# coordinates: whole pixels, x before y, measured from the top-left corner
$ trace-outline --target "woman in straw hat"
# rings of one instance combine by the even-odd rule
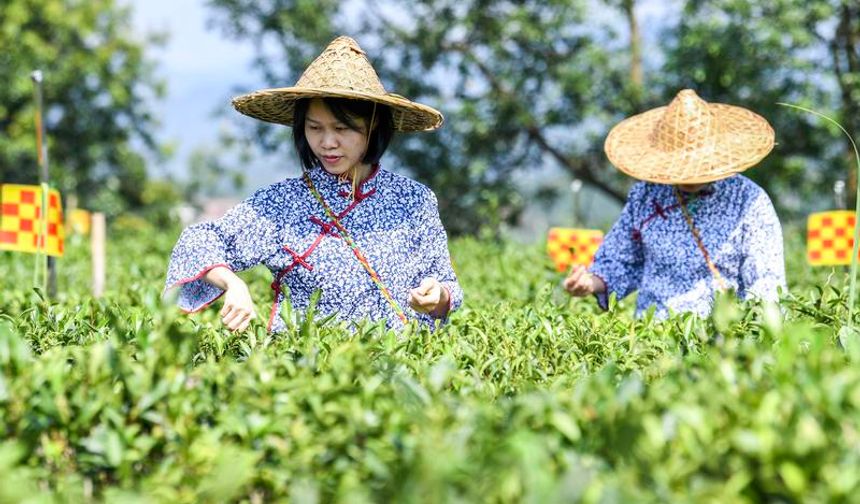
[[[217,220],[191,226],[183,232],[171,255],[166,285],[180,288],[178,303],[186,311],[201,310],[223,294],[222,322],[232,330],[243,330],[256,314],[247,286],[235,273],[262,263],[272,271],[274,299],[268,318],[268,329],[276,332],[285,328],[278,314],[286,298],[300,311],[309,307],[313,292],[321,291],[315,312],[345,320],[385,320],[389,327],[400,327],[412,318],[432,326],[462,303],[462,292],[450,263],[446,233],[440,220],[435,195],[424,185],[380,168],[379,162],[395,131],[412,132],[433,130],[442,125],[443,117],[437,110],[386,92],[364,52],[351,38],[339,37],[307,68],[294,87],[262,90],[233,99],[236,110],[255,119],[292,126],[295,146],[304,174],[261,189]]]
[[[620,170],[641,181],[631,188],[620,218],[609,231],[590,268],[575,267],[562,285],[573,296],[596,295],[600,307],[607,308],[609,294],[615,293],[619,300],[638,289],[636,315],[654,305],[657,317],[664,318],[671,312],[694,312],[704,316],[709,313],[715,291],[732,289],[742,298],[756,297],[776,301],[779,287],[785,287],[785,278],[781,227],[770,199],[760,187],[739,173],[755,165],[769,153],[774,144],[774,131],[763,117],[743,108],[703,101],[693,90],[682,90],[670,104],[626,119],[612,129],[605,142],[605,150],[610,161]]]

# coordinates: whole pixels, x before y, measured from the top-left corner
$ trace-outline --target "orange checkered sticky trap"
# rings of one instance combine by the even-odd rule
[[[71,211],[67,221],[68,230],[70,234],[90,235],[91,215],[89,211],[78,208]]]
[[[48,190],[47,234],[43,233],[42,208],[42,186],[3,184],[0,193],[0,250],[4,250],[34,253],[41,251],[46,254],[59,257],[63,255],[64,241],[63,217],[59,190]]]
[[[809,215],[807,230],[807,255],[808,263],[813,266],[840,265],[850,265],[853,246],[853,240],[855,221],[855,215],[853,211],[841,210],[815,213]]]
[[[559,272],[567,271],[573,265],[590,265],[596,252],[603,240],[603,234],[602,230],[566,228],[551,228],[548,233],[547,244],[547,251]]]

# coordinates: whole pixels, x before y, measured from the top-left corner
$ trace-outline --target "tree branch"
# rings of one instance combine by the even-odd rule
[[[522,105],[522,101],[500,83],[491,70],[463,43],[447,45],[447,49],[458,51],[476,66],[494,91],[517,105],[521,113],[529,118],[528,122],[523,127],[529,138],[537,144],[539,148],[550,155],[563,167],[575,176],[605,192],[610,197],[620,202],[625,201],[626,195],[595,176],[596,170],[601,168],[591,160],[571,158],[552,146],[530,112]]]
[[[558,162],[573,174],[578,176],[584,181],[599,188],[617,201],[622,202],[626,199],[626,195],[606,183],[595,178],[594,173],[597,164],[587,159],[573,160],[556,149],[549,143],[541,130],[535,126],[529,126],[526,130],[530,138],[538,144],[540,148],[552,156]]]

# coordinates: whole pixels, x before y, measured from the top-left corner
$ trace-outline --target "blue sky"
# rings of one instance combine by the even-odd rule
[[[229,40],[216,30],[207,28],[208,11],[204,6],[204,0],[124,0],[132,6],[135,31],[140,35],[149,32],[165,32],[169,35],[165,46],[150,51],[150,57],[158,62],[157,75],[167,82],[167,96],[163,100],[153,103],[152,108],[162,124],[157,136],[163,142],[169,142],[175,146],[175,155],[165,166],[151,166],[152,174],[159,175],[167,172],[184,174],[189,156],[194,149],[211,147],[215,145],[221,119],[214,117],[217,110],[231,110],[230,101],[237,86],[248,86],[250,92],[263,86],[262,82],[249,66],[254,52],[251,44]],[[257,165],[248,184],[253,187],[277,179],[276,174],[268,174]]]

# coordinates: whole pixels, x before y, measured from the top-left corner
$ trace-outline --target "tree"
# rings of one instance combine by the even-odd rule
[[[216,23],[232,36],[254,40],[260,49],[256,64],[272,86],[291,85],[309,62],[337,33],[354,34],[372,57],[386,86],[442,109],[447,123],[437,134],[404,136],[392,149],[400,163],[437,190],[446,224],[455,232],[472,232],[496,215],[491,225],[515,218],[524,201],[510,182],[513,173],[535,173],[534,168],[553,164],[620,202],[630,181],[611,167],[602,151],[603,139],[613,124],[627,116],[667,103],[681,88],[694,87],[705,100],[743,105],[766,116],[777,129],[778,148],[750,175],[766,187],[782,210],[805,211],[846,167],[845,150],[833,132],[813,125],[813,120],[775,104],[783,100],[829,111],[839,109],[838,117],[858,131],[860,6],[847,0],[688,0],[667,4],[656,54],[644,62],[637,6],[651,0],[522,0],[390,0],[383,2],[311,2],[299,0],[210,0]],[[255,123],[253,133],[269,148],[284,144],[285,130]],[[683,7],[682,16],[670,11],[675,4]],[[644,68],[657,69],[646,76]]]
[[[578,127],[573,136],[570,128],[591,123],[605,124],[607,115],[618,116],[631,110],[633,94],[627,78],[629,67],[616,56],[628,47],[613,45],[613,30],[603,25],[588,25],[588,2],[564,0],[542,1],[432,0],[363,2],[359,17],[345,15],[348,8],[339,2],[212,0],[216,23],[231,36],[253,39],[260,49],[256,64],[272,87],[292,84],[306,65],[338,33],[355,34],[369,54],[387,87],[442,109],[447,123],[437,134],[402,136],[391,149],[401,164],[437,191],[445,223],[455,232],[472,232],[491,219],[512,220],[524,203],[510,183],[512,173],[525,167],[554,163],[620,201],[625,196],[616,173],[608,168],[600,147],[603,128]],[[255,123],[253,134],[271,149],[283,144],[284,131]]]
[[[144,204],[142,193],[146,176],[145,162],[139,150],[143,148],[158,156],[158,148],[151,134],[155,121],[148,107],[149,100],[163,96],[163,84],[154,78],[154,63],[146,57],[147,45],[161,41],[156,35],[138,41],[131,36],[130,9],[112,0],[4,0],[0,15],[0,73],[5,83],[0,88],[0,182],[34,183],[38,181],[35,140],[33,86],[30,80],[30,72],[40,68],[44,73],[45,120],[52,182],[64,192],[78,195],[82,205],[114,214]]]
[[[761,166],[747,173],[777,197],[777,204],[785,211],[797,213],[831,205],[831,199],[819,196],[829,193],[834,181],[853,172],[845,154],[848,145],[844,137],[824,127],[813,117],[779,106],[777,102],[795,103],[830,114],[855,133],[860,132],[860,73],[857,63],[860,52],[860,7],[853,2],[838,0],[782,0],[771,2],[752,0],[687,0],[681,21],[667,36],[665,76],[661,85],[667,92],[684,87],[694,87],[709,100],[743,104],[766,117],[775,127],[778,145]]]

